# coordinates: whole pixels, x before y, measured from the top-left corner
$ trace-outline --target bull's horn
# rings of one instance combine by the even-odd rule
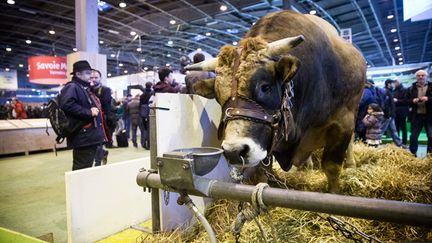
[[[303,35],[301,35],[294,37],[290,37],[282,39],[269,43],[266,51],[266,55],[270,56],[279,55],[288,52],[288,51],[304,41],[304,39]]]
[[[216,67],[217,63],[217,58],[213,58],[213,59],[203,61],[195,64],[189,65],[185,67],[185,70],[204,71],[214,71]]]

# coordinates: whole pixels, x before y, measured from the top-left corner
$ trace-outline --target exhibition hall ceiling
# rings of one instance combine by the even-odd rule
[[[308,13],[315,10],[317,15],[325,19],[339,30],[351,27],[353,44],[362,52],[371,67],[407,64],[432,61],[432,45],[431,20],[414,22],[403,20],[403,0],[282,0],[113,0],[105,0],[99,11],[99,43],[100,53],[107,55],[109,73],[113,76],[129,73],[134,73],[163,66],[170,65],[175,69],[179,69],[181,57],[199,49],[215,56],[223,45],[237,43],[257,20],[268,13],[291,7],[302,13]],[[27,57],[38,55],[54,55],[63,56],[76,51],[75,34],[75,0],[2,0],[0,12],[0,69],[27,69]]]

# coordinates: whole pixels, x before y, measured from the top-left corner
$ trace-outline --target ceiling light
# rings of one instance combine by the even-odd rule
[[[104,44],[104,42],[105,41],[101,40],[100,39],[99,44]]]
[[[177,50],[181,52],[183,50],[180,48]]]
[[[26,77],[29,77],[29,74],[26,74]]]
[[[124,2],[120,2],[119,5],[119,7],[124,8],[128,5]]]
[[[135,31],[131,31],[130,34],[131,36],[135,36],[137,33]]]
[[[397,53],[397,56],[401,56],[403,54],[401,53]]]
[[[172,25],[176,24],[176,21],[175,20],[171,20],[168,22]]]
[[[120,68],[121,67],[124,65],[121,63],[118,64]]]
[[[394,40],[393,38],[393,42],[398,42],[399,41],[396,37]]]
[[[108,73],[107,76],[110,77],[111,77],[111,73]]]
[[[12,48],[8,47],[6,47],[6,51],[9,52],[13,51],[12,50]]]
[[[110,53],[110,57],[112,57],[112,58],[116,56],[113,52],[111,55]]]
[[[391,14],[387,16],[387,19],[393,19],[394,17],[395,16]]]
[[[33,42],[29,39],[28,38],[25,42],[28,44],[31,44]]]
[[[166,63],[166,66],[169,67],[171,65],[168,63]]]
[[[73,48],[73,51],[77,52],[75,51],[79,50],[77,48]]]
[[[15,1],[13,0],[7,0],[7,3],[11,5],[15,4]]]
[[[114,34],[118,35],[120,33],[117,31],[109,29],[108,32]]]
[[[309,14],[314,15],[317,13],[316,10],[311,10],[309,13]]]
[[[56,33],[52,28],[50,31],[49,29],[49,34],[54,35]]]
[[[395,50],[400,50],[400,48],[401,47],[397,46],[396,45]]]
[[[148,67],[144,67],[144,70],[147,71],[148,69]]]
[[[23,68],[25,66],[22,64],[17,65],[21,68]]]
[[[226,11],[228,9],[226,5],[221,5],[220,8],[221,11]]]
[[[139,47],[135,50],[138,52],[141,52],[142,50],[143,49]]]
[[[399,65],[402,65],[403,63],[404,62],[399,62]]]
[[[8,72],[11,70],[9,68],[5,68],[5,71]]]
[[[211,36],[211,34],[212,33],[208,32],[204,35],[209,36]]]
[[[232,43],[233,45],[237,45],[239,43],[237,41],[233,41]]]
[[[203,50],[201,48],[197,48],[197,51],[200,52]]]
[[[402,61],[404,59],[401,57],[397,59],[400,61]]]
[[[170,57],[171,57],[171,54],[168,54],[165,56]]]
[[[372,67],[370,66],[372,65],[367,65],[368,68]]]
[[[392,33],[398,32],[397,31],[397,29],[395,28],[393,28],[389,31]]]
[[[124,70],[124,73],[127,74],[128,72],[128,70]]]
[[[145,62],[145,59],[144,58],[139,61],[144,62]]]
[[[166,43],[169,45],[173,45],[173,40],[172,42],[171,40]]]

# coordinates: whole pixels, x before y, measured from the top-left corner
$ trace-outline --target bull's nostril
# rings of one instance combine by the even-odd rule
[[[247,155],[250,149],[250,148],[249,146],[245,144],[240,151],[240,153],[239,153],[241,157],[245,158]]]

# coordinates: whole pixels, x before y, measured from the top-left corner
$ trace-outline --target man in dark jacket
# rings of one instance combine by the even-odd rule
[[[144,140],[144,133],[145,133],[143,125],[142,118],[140,114],[140,105],[139,96],[137,96],[132,99],[132,101],[128,103],[126,113],[128,113],[130,116],[132,127],[132,139],[134,147],[137,147],[137,139],[136,135],[137,131],[137,127],[139,127],[141,135],[141,144],[143,148],[145,147]]]
[[[387,133],[392,139],[395,145],[405,148],[408,148],[402,142],[398,135],[395,124],[395,113],[396,107],[395,109],[394,94],[394,80],[388,78],[385,82],[385,94],[386,96],[383,111],[384,109],[384,115],[385,119],[382,125],[382,132],[384,133],[388,132]]]
[[[174,79],[172,74],[172,70],[171,70],[167,68],[162,68],[158,73],[160,81],[161,82],[156,83],[153,87],[155,93],[176,93],[180,92],[181,88],[181,85],[177,84],[175,84]],[[174,87],[171,85],[175,85]]]
[[[415,73],[416,77],[416,82],[412,84],[407,93],[407,98],[412,109],[410,114],[411,120],[411,127],[410,146],[409,146],[411,153],[416,154],[418,147],[418,138],[423,127],[425,127],[427,135],[428,141],[427,152],[432,154],[432,144],[431,146],[432,138],[432,83],[427,81],[427,72],[423,70],[420,70]]]
[[[408,116],[409,110],[409,103],[406,98],[407,89],[402,85],[398,79],[396,79],[395,82],[395,87],[394,96],[393,98],[396,106],[395,119],[395,123],[398,134],[402,133],[402,140],[403,144],[407,145],[407,133],[406,120]]]
[[[99,100],[90,90],[90,82],[89,82],[92,71],[92,69],[87,61],[79,61],[73,64],[72,80],[65,85],[61,91],[59,102],[61,108],[68,117],[69,121],[73,124],[81,123],[85,124],[80,130],[67,137],[67,146],[73,148],[73,165],[72,170],[76,170],[91,167],[94,159],[97,147],[105,142],[101,112],[102,108]]]
[[[102,85],[101,80],[101,75],[100,71],[93,69],[90,79],[91,90],[99,99],[101,103],[102,111],[102,115],[104,131],[107,138],[107,147],[112,147],[112,133],[109,125],[113,126],[111,111],[111,89],[107,87]],[[100,166],[102,161],[104,165],[107,163],[108,151],[103,149],[103,145],[99,145],[97,149],[95,157],[95,166]],[[115,127],[115,121],[114,123],[114,128],[111,130],[114,131]]]
[[[140,97],[140,114],[142,119],[144,131],[144,136],[142,136],[144,140],[144,142],[142,142],[144,148],[148,150],[149,148],[150,150],[149,129],[150,124],[149,119],[149,114],[150,110],[149,106],[152,102],[151,99],[154,94],[153,90],[152,89],[153,84],[150,82],[145,83],[145,88],[143,92]]]

